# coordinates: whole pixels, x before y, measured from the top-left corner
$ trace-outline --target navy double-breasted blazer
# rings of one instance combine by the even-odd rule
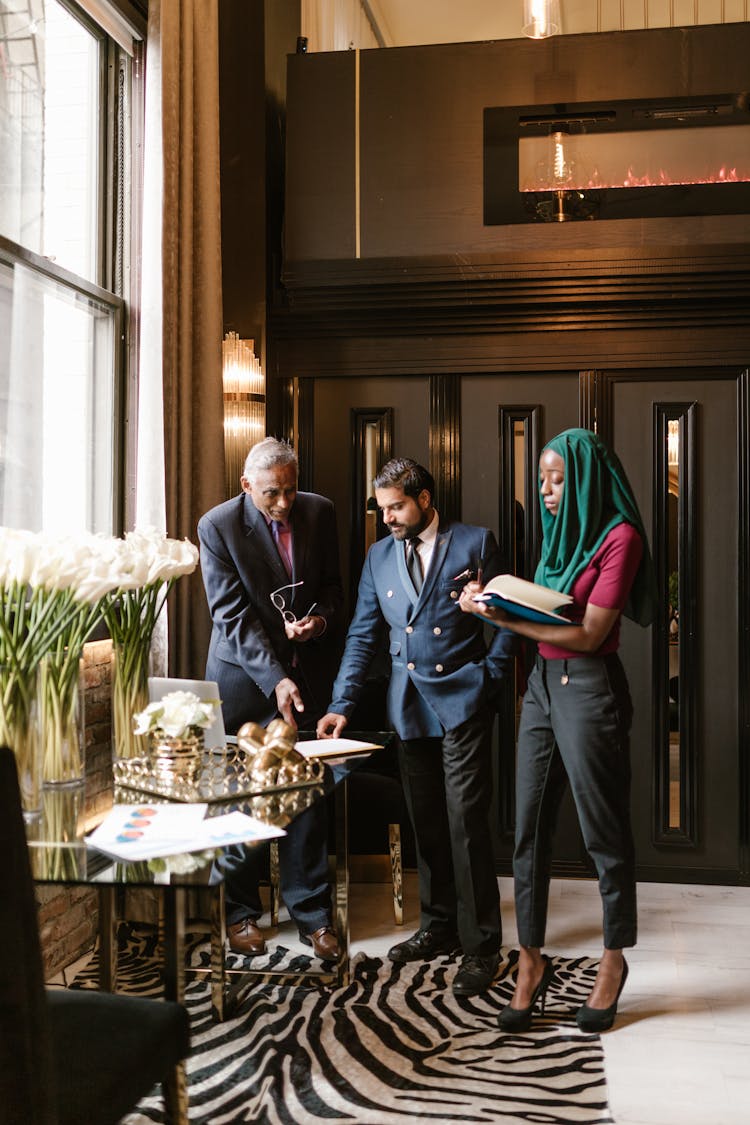
[[[300,685],[308,712],[323,713],[339,657],[343,615],[343,600],[335,513],[331,501],[317,494],[298,492],[290,515],[293,549],[293,575],[288,577],[265,519],[245,492],[210,510],[199,520],[200,566],[213,623],[205,677],[219,683],[227,725],[230,730],[248,720],[266,723],[276,714],[275,685],[284,677],[293,677]],[[269,597],[273,591],[301,578],[304,585],[283,592],[288,606],[300,619],[315,602],[314,613],[326,620],[326,630],[320,637],[302,644],[287,640],[282,616]]]
[[[458,607],[459,595],[468,578],[459,576],[482,565],[484,579],[492,578],[500,569],[498,545],[490,529],[458,523],[441,524],[421,592],[417,595],[406,568],[404,543],[390,536],[373,545],[366,558],[360,581],[356,611],[349,629],[329,711],[348,716],[352,713],[383,628],[387,629],[391,666],[387,705],[389,721],[402,739],[437,736],[469,719],[497,690],[500,679],[511,669],[514,638],[508,630],[494,628],[489,648],[485,642],[485,627],[479,618],[463,613]]]

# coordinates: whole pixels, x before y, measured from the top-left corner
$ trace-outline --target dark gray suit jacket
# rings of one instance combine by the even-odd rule
[[[335,512],[332,503],[320,495],[298,492],[290,517],[293,539],[293,576],[289,579],[263,515],[256,507],[250,496],[244,493],[210,510],[199,520],[200,566],[213,623],[205,677],[218,681],[227,730],[234,733],[243,722],[252,720],[266,725],[277,713],[274,689],[281,678],[291,677],[300,685],[306,710],[299,720],[307,725],[325,711],[337,665],[343,628],[343,602]],[[271,592],[299,578],[305,583],[293,591],[284,591],[288,606],[300,619],[314,602],[314,613],[324,618],[328,626],[321,637],[299,645],[287,640],[281,615],[270,599]]]

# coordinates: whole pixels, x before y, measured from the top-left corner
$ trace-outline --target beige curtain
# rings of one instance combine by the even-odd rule
[[[196,542],[196,523],[205,510],[224,499],[224,466],[221,343],[223,335],[220,226],[218,0],[150,0],[147,68],[153,67],[159,79],[161,120],[161,326],[161,374],[164,489],[167,535]],[[203,677],[210,625],[199,572],[176,583],[169,605],[169,674],[195,678]],[[142,387],[140,424],[149,424],[160,414],[152,387]],[[139,492],[143,492],[149,469],[139,443]],[[158,435],[153,433],[147,453],[158,448]],[[146,265],[144,244],[144,289]]]

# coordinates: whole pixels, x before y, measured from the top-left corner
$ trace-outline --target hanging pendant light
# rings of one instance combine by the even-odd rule
[[[561,29],[560,0],[524,0],[523,34],[531,38],[538,39],[546,38],[558,34]]]

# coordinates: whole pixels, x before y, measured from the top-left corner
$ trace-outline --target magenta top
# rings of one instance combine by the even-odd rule
[[[607,535],[587,566],[576,579],[570,592],[575,600],[563,612],[574,622],[582,622],[588,602],[602,608],[623,610],[625,606],[643,554],[643,541],[639,532],[629,524],[624,522],[615,526]],[[547,659],[572,659],[586,654],[559,647],[549,643],[538,642],[539,655]],[[604,655],[617,651],[620,631],[620,617],[618,617],[612,629],[600,647],[594,655]]]

